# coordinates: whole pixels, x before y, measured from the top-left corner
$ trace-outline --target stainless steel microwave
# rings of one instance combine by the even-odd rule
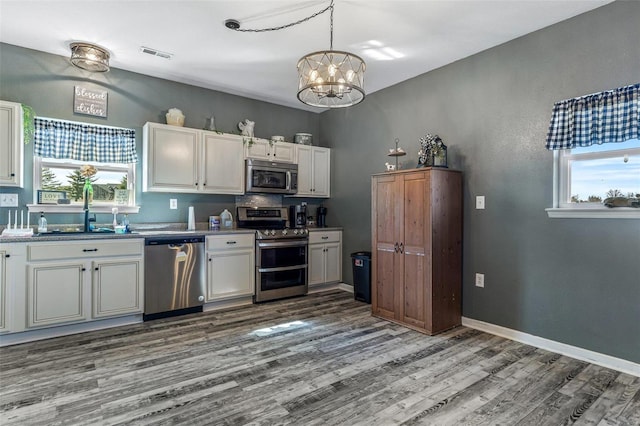
[[[245,192],[250,193],[296,194],[297,190],[298,168],[298,164],[282,163],[251,159],[246,159],[246,185]]]

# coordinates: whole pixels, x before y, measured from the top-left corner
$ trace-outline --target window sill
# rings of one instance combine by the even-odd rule
[[[617,208],[585,208],[581,209],[577,208],[547,208],[546,211],[549,218],[574,218],[581,219],[590,218],[597,219],[640,219],[640,209],[636,208],[631,208],[619,207]]]
[[[69,205],[47,204],[29,204],[27,205],[29,213],[36,213],[40,212],[49,213],[79,213],[83,212],[83,207],[80,205]],[[118,208],[118,213],[127,214],[135,214],[139,212],[140,206],[131,206],[119,205],[105,204],[103,205],[90,206],[89,211],[92,213],[106,213],[111,214],[114,207]]]

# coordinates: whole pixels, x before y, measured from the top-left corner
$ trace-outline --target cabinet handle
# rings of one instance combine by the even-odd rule
[[[95,267],[94,271],[95,269],[95,271],[99,271],[99,267]]]
[[[5,258],[9,258],[10,256],[10,254],[5,254]]]
[[[11,177],[15,177],[16,176],[15,173],[11,173],[10,176]]]
[[[328,239],[328,236],[323,236],[322,239],[324,240]]]
[[[404,246],[402,242],[401,242],[399,247],[400,253],[404,253]]]
[[[236,241],[227,241],[226,244],[231,245],[236,244]]]
[[[206,186],[206,182],[205,181],[202,185],[203,187]]]
[[[199,185],[198,182],[195,182],[195,186],[198,186]]]
[[[397,253],[398,251],[398,244],[396,241],[394,244],[394,252]]]
[[[212,260],[211,256],[208,260],[210,263]]]
[[[84,272],[85,270],[86,272],[86,267],[85,269],[84,267],[80,270]]]
[[[84,249],[81,251],[86,252],[96,252],[99,250],[96,248],[92,249]]]

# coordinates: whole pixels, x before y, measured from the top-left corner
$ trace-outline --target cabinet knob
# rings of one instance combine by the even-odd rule
[[[97,267],[94,268],[95,271],[99,271],[99,268]]]
[[[15,177],[16,176],[15,173],[11,173],[10,176],[11,177]]]
[[[86,268],[82,267],[84,268],[81,268],[81,271],[84,271],[82,272],[86,271]]]
[[[10,254],[5,254],[5,258],[9,258],[10,256]]]

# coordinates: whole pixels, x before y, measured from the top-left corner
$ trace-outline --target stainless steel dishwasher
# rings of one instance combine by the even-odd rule
[[[202,311],[205,298],[206,284],[206,267],[204,241],[205,236],[187,237],[162,237],[146,237],[145,242],[145,307],[143,317],[144,321],[170,316]]]

